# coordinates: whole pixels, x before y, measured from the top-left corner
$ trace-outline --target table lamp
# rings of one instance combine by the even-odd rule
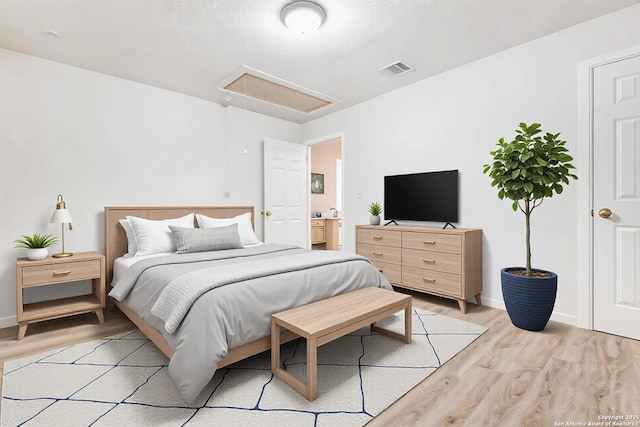
[[[72,253],[65,252],[65,241],[64,232],[65,224],[68,224],[69,230],[73,229],[71,224],[73,220],[69,212],[66,208],[66,205],[61,195],[58,195],[57,200],[56,207],[50,219],[50,223],[60,223],[62,226],[62,234],[61,238],[62,246],[62,252],[54,254],[53,257],[59,258],[72,256],[74,254]]]

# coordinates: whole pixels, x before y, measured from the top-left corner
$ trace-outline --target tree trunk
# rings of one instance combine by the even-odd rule
[[[531,216],[530,201],[525,199],[525,210],[526,232],[526,276],[532,276],[531,261],[531,257],[530,234],[530,214]]]

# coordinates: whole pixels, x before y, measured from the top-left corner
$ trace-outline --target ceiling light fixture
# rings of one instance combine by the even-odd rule
[[[324,23],[326,16],[324,9],[319,5],[310,1],[295,1],[284,6],[281,12],[281,19],[284,25],[291,31],[301,34],[308,34],[317,30]]]

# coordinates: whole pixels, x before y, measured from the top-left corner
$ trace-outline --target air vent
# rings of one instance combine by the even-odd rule
[[[399,76],[415,69],[402,61],[396,61],[396,62],[381,68],[378,70],[385,75],[391,77]]]

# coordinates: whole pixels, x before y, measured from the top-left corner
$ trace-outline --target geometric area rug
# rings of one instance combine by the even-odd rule
[[[270,372],[270,352],[265,352],[219,370],[194,403],[188,404],[182,400],[167,372],[168,359],[138,330],[6,362],[4,368],[0,426],[263,426],[362,426],[414,387],[486,331],[484,327],[415,308],[412,320],[412,344],[407,344],[369,331],[367,327],[318,348],[318,398],[311,403]],[[281,357],[286,370],[304,381],[306,344],[302,338],[281,346]],[[403,311],[377,323],[392,330],[403,332]]]

